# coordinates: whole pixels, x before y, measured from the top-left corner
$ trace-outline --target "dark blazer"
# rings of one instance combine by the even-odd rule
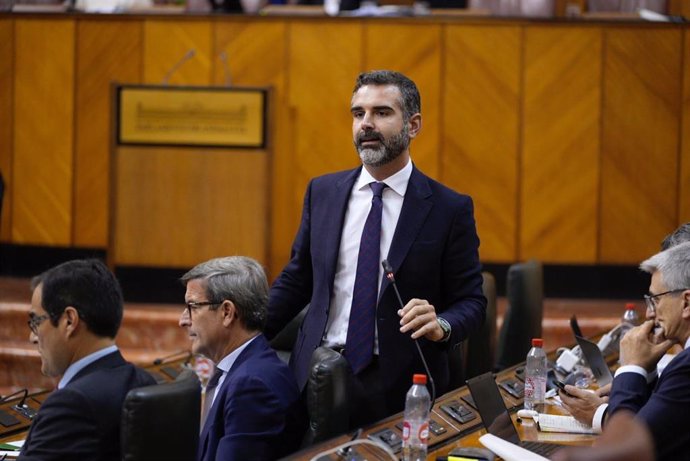
[[[144,371],[125,361],[119,351],[100,358],[77,373],[65,387],[52,393],[41,406],[31,426],[19,458],[25,461],[33,460],[42,461],[71,459],[106,460],[120,461],[121,457],[120,444],[120,424],[123,403],[127,393],[134,388],[155,384],[154,378]]]
[[[436,384],[438,396],[447,390],[449,376],[447,347],[459,342],[481,326],[485,316],[486,300],[482,293],[482,280],[478,252],[479,241],[476,231],[471,197],[457,193],[426,176],[417,169],[413,168],[398,222],[387,258],[392,266],[402,298],[405,303],[414,297],[428,300],[452,326],[452,336],[447,343],[434,343],[423,339],[419,341]],[[301,389],[306,385],[311,354],[320,344],[326,327],[344,220],[352,187],[359,176],[361,168],[324,176],[311,180],[305,196],[301,224],[293,245],[291,259],[271,288],[267,336],[272,337],[309,302],[310,306],[298,334],[290,363]],[[407,334],[399,333],[399,303],[389,281],[384,278],[377,309],[377,322],[380,364],[394,398],[403,403],[413,372],[425,372],[413,342]]]
[[[608,413],[612,414],[621,409],[627,409],[636,413],[638,418],[645,422],[653,435],[657,460],[690,460],[690,433],[687,423],[690,412],[690,349],[685,349],[668,364],[656,382],[649,386],[645,378],[636,373],[623,373],[614,378],[609,401]]]
[[[263,335],[259,335],[241,352],[219,388],[200,436],[198,460],[247,461],[275,460],[296,449],[301,441],[300,436],[304,429],[297,424],[297,405],[299,394],[294,377],[285,363],[278,358]]]

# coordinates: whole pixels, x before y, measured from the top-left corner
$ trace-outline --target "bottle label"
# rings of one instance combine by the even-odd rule
[[[402,438],[404,442],[405,441],[409,440],[411,429],[410,423],[408,421],[404,421],[403,424]]]
[[[420,442],[426,444],[428,439],[429,433],[429,424],[425,421],[419,428],[418,439],[419,437]]]

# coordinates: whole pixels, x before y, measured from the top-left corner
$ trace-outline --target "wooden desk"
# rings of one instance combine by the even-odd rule
[[[437,456],[445,456],[453,449],[459,447],[482,447],[478,437],[486,433],[477,411],[462,398],[470,394],[466,385],[439,397],[436,401],[432,410],[431,419],[444,427],[446,431],[441,434],[434,434],[430,431],[427,461],[435,461]],[[502,371],[496,375],[496,380],[505,404],[510,412],[521,439],[529,441],[550,442],[566,445],[591,445],[597,436],[586,434],[575,434],[548,432],[540,432],[532,421],[516,422],[516,412],[523,407],[523,399],[511,395],[499,384],[516,378],[515,371],[525,364],[519,364]],[[361,438],[370,438],[389,430],[401,441],[403,413],[398,413],[363,430]],[[348,441],[351,436],[343,435],[296,453],[286,458],[292,460],[308,460],[321,453]],[[458,423],[442,409],[451,402],[457,402],[469,409],[475,418],[463,424]],[[351,449],[371,460],[389,460],[381,451],[367,445],[359,445]],[[562,408],[552,405],[547,405],[547,413],[567,414]],[[344,459],[335,455],[318,457],[319,461],[335,461]],[[610,366],[617,361],[617,356],[612,356],[607,359]],[[549,360],[555,359],[555,351],[549,354]],[[401,456],[401,451],[396,451],[396,456]]]

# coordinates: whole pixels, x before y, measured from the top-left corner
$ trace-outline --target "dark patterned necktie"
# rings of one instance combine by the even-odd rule
[[[223,374],[223,370],[217,367],[216,367],[213,375],[207,384],[205,393],[204,402],[202,410],[200,428],[200,433],[202,432],[210,409],[211,408],[214,397],[219,381]]]
[[[375,317],[379,283],[380,245],[382,210],[382,193],[387,184],[375,182],[369,184],[373,194],[371,208],[365,223],[360,244],[353,295],[345,348],[345,355],[350,364],[354,374],[361,372],[371,361],[373,357],[375,329]]]

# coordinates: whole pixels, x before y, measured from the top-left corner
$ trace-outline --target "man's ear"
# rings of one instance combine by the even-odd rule
[[[408,121],[409,135],[411,139],[415,138],[419,133],[422,127],[422,117],[420,113],[416,113],[410,117]]]
[[[232,301],[228,300],[224,300],[220,308],[222,311],[222,322],[224,326],[228,326],[238,319],[238,315],[236,306]]]
[[[68,306],[64,311],[64,312],[60,322],[64,322],[65,327],[66,331],[68,337],[74,335],[79,326],[80,322],[78,311],[73,306]]]

